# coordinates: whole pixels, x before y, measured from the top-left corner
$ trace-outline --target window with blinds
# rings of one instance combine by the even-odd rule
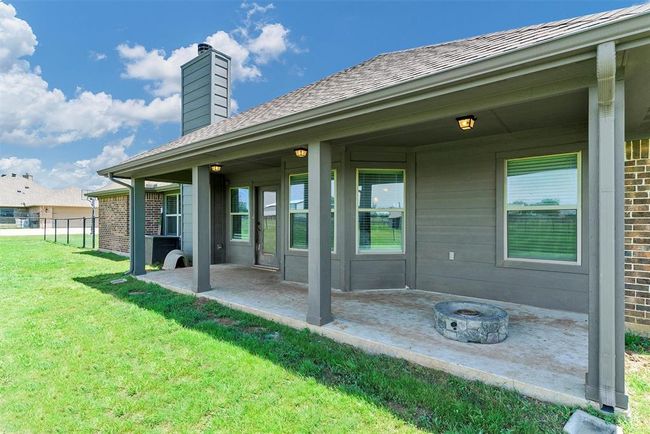
[[[300,250],[306,250],[308,247],[308,215],[309,209],[308,186],[308,173],[289,175],[289,244],[291,249]],[[335,252],[336,214],[336,171],[332,169],[331,176],[331,197],[330,201],[331,207],[330,235],[331,251]]]
[[[230,209],[231,231],[231,235],[230,239],[234,241],[249,241],[250,224],[249,217],[249,187],[232,187],[230,190]]]
[[[357,252],[362,253],[404,253],[404,248],[405,179],[405,171],[400,169],[358,169],[357,174]]]
[[[180,194],[169,194],[164,196],[164,235],[179,236],[181,221],[181,211]]]
[[[506,248],[506,257],[510,259],[543,261],[580,262],[580,248],[579,244],[581,203],[580,172],[580,152],[506,160],[505,225],[507,243]]]

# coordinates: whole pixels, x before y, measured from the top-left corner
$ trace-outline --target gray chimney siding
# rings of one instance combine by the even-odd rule
[[[182,66],[182,134],[184,135],[205,126],[221,121],[229,116],[230,82],[230,59],[225,55],[213,49],[210,49],[200,54],[194,59]]]

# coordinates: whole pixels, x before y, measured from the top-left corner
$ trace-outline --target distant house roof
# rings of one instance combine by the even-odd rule
[[[94,191],[84,194],[89,197],[99,197],[123,194],[128,194],[128,188],[115,182],[109,182],[108,184]],[[145,181],[145,191],[156,192],[162,192],[178,190],[180,189],[179,184],[162,182],[157,182]],[[130,185],[130,180],[121,180],[124,182]]]
[[[84,208],[92,206],[84,197],[80,189],[72,187],[61,189],[54,189],[48,188],[36,183],[31,176],[27,175],[5,174],[0,176],[0,207],[15,207],[52,206],[80,207]]]
[[[520,50],[618,21],[650,12],[650,3],[626,8],[488,34],[450,42],[382,54],[234,116],[192,132],[168,143],[125,160],[122,164],[134,161],[250,127],[386,88],[488,59],[503,54]]]

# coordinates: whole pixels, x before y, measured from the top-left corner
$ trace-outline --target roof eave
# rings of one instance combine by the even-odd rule
[[[108,190],[101,190],[89,192],[84,194],[87,197],[94,197],[94,198],[111,196],[123,194],[128,194],[129,192],[127,188],[116,188]],[[154,187],[145,187],[145,192],[167,192],[171,191],[180,190],[180,186],[177,184],[171,184],[167,185]]]
[[[478,81],[470,81],[485,76],[494,75],[497,81],[500,74],[528,64],[541,64],[548,61],[580,55],[581,60],[595,57],[595,48],[598,44],[612,40],[617,42],[617,49],[622,50],[637,46],[650,44],[650,12],[641,14],[581,31],[559,38],[452,68],[439,73],[384,88],[358,96],[262,123],[165,151],[152,155],[99,170],[98,174],[104,176],[129,172],[167,158],[234,141],[251,141],[263,133],[293,128],[300,124],[321,118],[339,116],[345,113],[349,116],[354,115],[356,110],[389,100],[398,100],[415,93],[452,85],[459,82],[465,82],[465,90],[479,85]]]

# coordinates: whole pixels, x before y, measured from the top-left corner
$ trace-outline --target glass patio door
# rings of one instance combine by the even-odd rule
[[[272,186],[268,187],[257,187],[256,214],[256,264],[262,266],[277,268],[279,265],[277,254],[277,206],[277,186]]]

